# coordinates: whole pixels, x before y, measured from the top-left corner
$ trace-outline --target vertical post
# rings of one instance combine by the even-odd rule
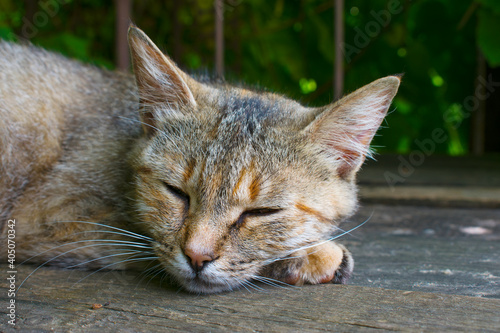
[[[128,47],[127,32],[130,21],[132,0],[115,0],[116,13],[115,38],[115,58],[117,69],[124,71],[128,70],[130,63],[130,57]]]
[[[173,51],[172,55],[173,59],[176,63],[181,63],[182,46],[182,27],[181,23],[179,19],[179,12],[181,7],[182,1],[180,0],[174,0],[173,5],[171,16],[172,27],[173,43]]]
[[[479,156],[484,154],[485,148],[485,132],[486,110],[486,98],[478,98],[479,103],[476,111],[472,112],[470,138],[470,152],[474,155]],[[479,79],[480,78],[486,79],[487,74],[486,61],[480,50],[478,48],[477,55],[477,77],[474,83],[476,95],[478,90],[481,90],[481,96],[486,96],[486,88]]]
[[[34,16],[37,11],[39,7],[37,0],[25,0],[24,2],[25,4],[24,13],[22,21],[24,23],[20,29],[16,31],[16,35],[28,40],[34,37],[37,33],[39,29],[29,29],[26,23],[27,22],[33,23]]]
[[[335,38],[334,43],[335,49],[334,78],[334,98],[338,99],[342,96],[343,92],[344,78],[343,57],[342,48],[344,44],[344,0],[334,0],[334,17],[335,15],[334,24],[334,32]]]
[[[224,18],[223,13],[223,0],[215,0],[215,44],[216,48],[215,53],[215,64],[217,76],[220,78],[224,78],[224,50],[223,27],[223,22]]]

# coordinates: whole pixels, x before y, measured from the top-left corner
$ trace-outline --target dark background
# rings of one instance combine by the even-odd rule
[[[344,5],[344,94],[383,76],[404,72],[403,84],[393,104],[392,111],[373,144],[378,151],[405,154],[421,149],[417,142],[431,138],[434,129],[444,129],[448,140],[435,146],[438,153],[453,155],[500,153],[500,84],[490,86],[488,91],[482,82],[500,82],[500,0],[347,0]],[[222,0],[224,35],[224,74],[228,81],[239,81],[282,93],[311,106],[332,102],[335,52],[334,31],[334,1],[300,0]],[[120,50],[116,45],[117,38],[122,38],[117,28],[117,16],[128,20],[128,13],[122,9],[129,1],[67,0],[0,0],[0,37],[9,40],[29,39],[33,43],[100,66],[116,68]],[[130,2],[130,16],[133,22],[143,30],[185,70],[211,73],[215,71],[215,32],[216,18],[213,0],[180,0],[174,1],[136,0]]]

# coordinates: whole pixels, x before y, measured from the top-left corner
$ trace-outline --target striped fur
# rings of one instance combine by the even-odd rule
[[[135,76],[115,73],[78,63],[29,45],[0,42],[0,170],[0,215],[2,223],[2,242],[6,241],[5,220],[15,218],[17,225],[18,261],[34,256],[33,260],[67,267],[75,265],[90,268],[140,268],[137,263],[154,259],[187,290],[206,293],[227,290],[249,285],[251,280],[275,279],[295,284],[334,282],[345,283],[354,266],[349,251],[332,240],[340,234],[339,223],[352,215],[357,206],[355,175],[369,151],[369,144],[387,111],[399,85],[399,78],[394,76],[377,80],[339,101],[321,108],[309,108],[277,94],[253,91],[219,83],[201,82],[184,73],[139,30],[132,26],[129,36]],[[103,255],[107,251],[125,251],[131,246],[130,237],[143,255],[125,260],[114,255]]]

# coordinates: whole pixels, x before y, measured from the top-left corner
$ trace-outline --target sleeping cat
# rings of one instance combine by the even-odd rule
[[[353,214],[357,206],[355,176],[369,151],[369,145],[401,83],[398,76],[382,78],[325,107],[309,108],[277,94],[254,91],[196,79],[183,72],[138,29],[132,26],[129,30],[129,41],[135,76],[112,72],[81,64],[30,45],[0,42],[0,220],[2,224],[2,245],[7,243],[7,220],[16,221],[16,260],[79,268],[142,269],[157,264],[190,292],[208,293],[230,290],[258,281],[282,281],[290,284],[345,283],[353,271],[353,260],[347,249],[333,240],[343,233],[338,224]]]

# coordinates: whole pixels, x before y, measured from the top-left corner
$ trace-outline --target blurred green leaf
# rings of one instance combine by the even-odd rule
[[[491,66],[499,65],[500,0],[476,0],[480,5],[476,15],[472,15],[461,29],[457,30],[458,24],[471,7],[474,1],[437,0],[400,1],[403,11],[391,14],[389,23],[383,26],[373,13],[386,13],[391,0],[349,0],[345,6],[345,42],[358,48],[345,66],[345,93],[350,92],[376,79],[390,74],[405,73],[402,84],[392,108],[396,110],[388,115],[380,136],[375,136],[374,145],[383,147],[380,151],[404,153],[416,149],[415,140],[429,138],[435,128],[446,129],[449,139],[436,147],[436,152],[458,154],[466,153],[471,118],[464,118],[458,113],[448,113],[460,125],[451,129],[442,116],[451,108],[459,109],[470,94],[476,75],[478,45]],[[323,105],[333,100],[334,23],[333,1],[314,0],[302,1],[224,0],[225,71],[228,78],[235,78],[248,84],[264,87],[301,100],[308,105]],[[167,51],[182,67],[199,71],[213,72],[215,48],[213,0],[167,1],[148,1],[133,1],[134,23],[143,29],[160,48]],[[89,0],[81,1],[61,1],[57,13],[42,26],[37,26],[37,32],[31,42],[81,60],[112,69],[115,59],[115,7],[112,1]],[[25,17],[25,2],[16,0],[0,0],[0,38],[11,38],[12,33],[22,34],[23,25],[33,17]],[[367,28],[373,32],[362,46],[360,32],[366,34]]]
[[[477,30],[477,35],[478,43],[482,51],[490,66],[495,67],[500,65],[500,39],[499,35],[500,29],[500,14],[491,11],[487,9],[481,9],[478,13],[479,20]],[[498,3],[500,9],[500,0]]]
[[[9,41],[13,41],[17,40],[13,30],[8,27],[1,27],[0,25],[0,39],[8,40]]]
[[[40,44],[46,47],[59,50],[63,54],[85,61],[89,61],[89,51],[90,41],[74,35],[67,32],[63,32],[63,33],[39,40]]]
[[[494,10],[492,11],[496,14],[500,14],[500,1],[496,0],[476,0],[476,2],[480,3],[485,7],[486,7],[490,10]]]

